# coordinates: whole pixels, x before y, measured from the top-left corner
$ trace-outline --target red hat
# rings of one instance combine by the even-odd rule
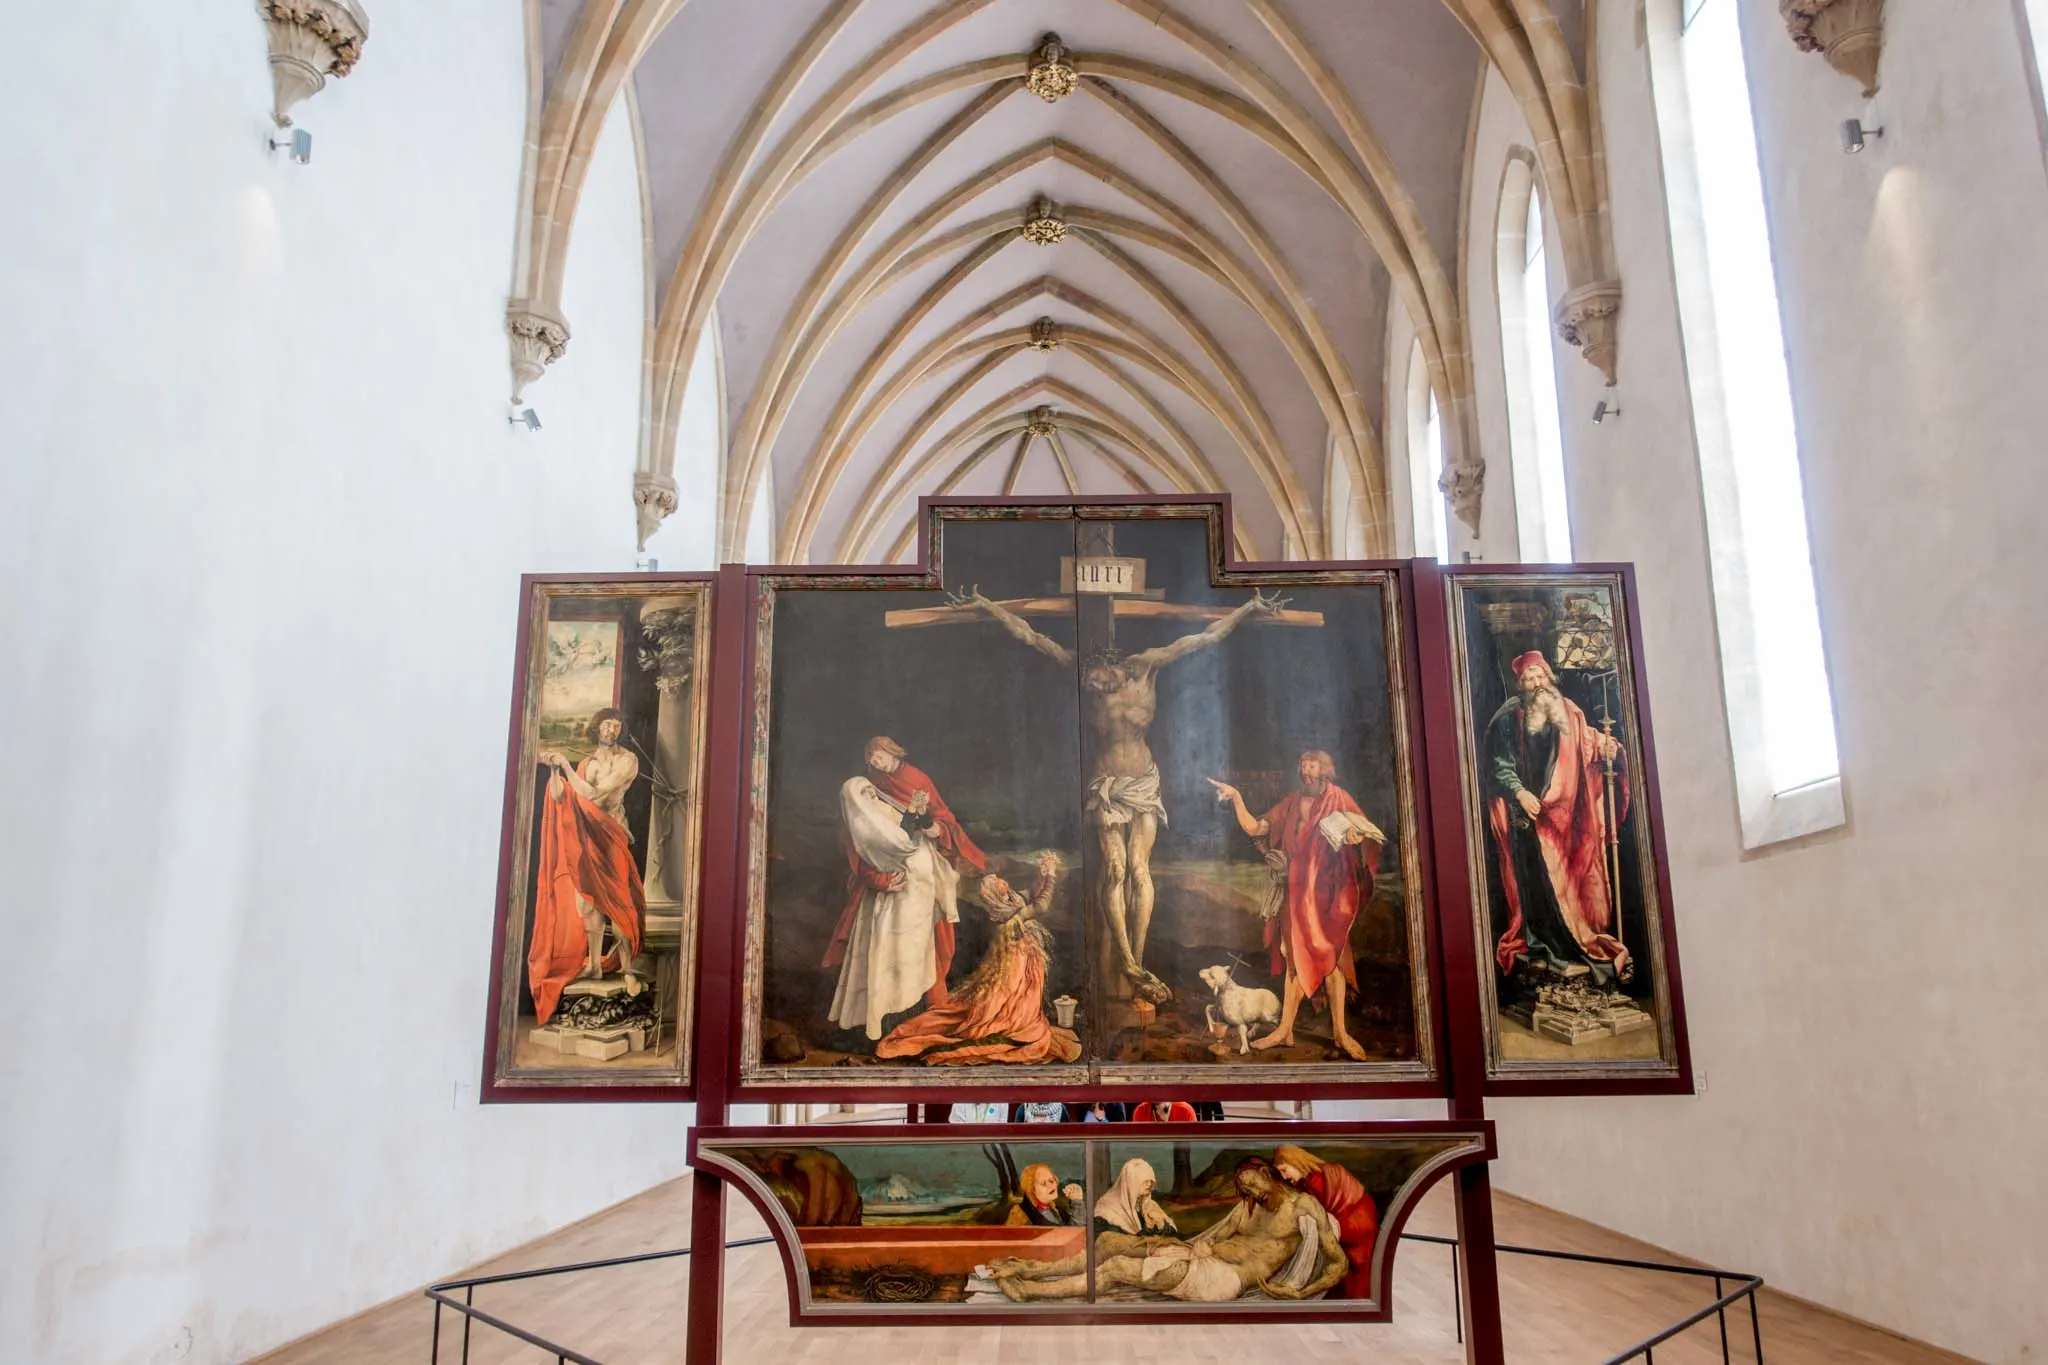
[[[1512,674],[1518,677],[1532,665],[1541,665],[1547,673],[1554,677],[1554,670],[1541,652],[1532,650],[1517,656],[1511,663]]]

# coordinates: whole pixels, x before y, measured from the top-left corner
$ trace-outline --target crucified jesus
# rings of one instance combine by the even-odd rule
[[[1096,738],[1096,757],[1087,795],[1087,815],[1097,827],[1102,860],[1099,889],[1118,968],[1139,996],[1156,1004],[1171,999],[1171,990],[1142,964],[1155,899],[1149,859],[1159,828],[1167,822],[1157,764],[1146,738],[1157,709],[1156,678],[1160,668],[1222,641],[1252,615],[1277,613],[1287,599],[1255,591],[1249,600],[1205,628],[1157,647],[1125,656],[1108,649],[1090,654],[1080,669],[1082,707]],[[951,596],[954,604],[984,610],[1014,637],[1067,668],[1075,666],[1075,653],[1039,632],[1011,610],[971,589]]]

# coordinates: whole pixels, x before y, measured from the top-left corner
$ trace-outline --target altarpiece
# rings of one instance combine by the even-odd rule
[[[1385,1320],[1398,1229],[1420,1193],[1447,1174],[1457,1186],[1471,1358],[1500,1358],[1486,1164],[1494,1152],[1486,1093],[1688,1093],[1689,1064],[1630,571],[1625,566],[1447,567],[1426,562],[1242,564],[1232,558],[1227,498],[924,500],[914,564],[526,581],[507,793],[485,1098],[695,1099],[691,1360],[716,1358],[724,1186],[753,1201],[778,1235],[796,1322]],[[727,1128],[730,1103],[1105,1100],[1443,1097],[1443,1122]]]

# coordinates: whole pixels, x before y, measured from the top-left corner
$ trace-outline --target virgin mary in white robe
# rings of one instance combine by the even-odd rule
[[[869,779],[857,776],[841,785],[841,802],[845,825],[854,848],[865,864],[885,874],[903,873],[904,885],[894,892],[865,888],[857,911],[830,1010],[831,1020],[840,1028],[861,1028],[871,1041],[882,1038],[884,1017],[916,1006],[938,979],[933,927],[940,919],[957,924],[957,872],[929,841],[902,828],[902,812],[883,798]]]

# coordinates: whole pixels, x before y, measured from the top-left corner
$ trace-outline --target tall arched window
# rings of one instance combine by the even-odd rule
[[[1534,174],[1533,155],[1519,149],[1508,161],[1498,211],[1496,272],[1520,556],[1528,562],[1570,562],[1572,553],[1554,348],[1551,326],[1552,302],[1542,196]]]
[[[1836,736],[1807,531],[1798,440],[1737,0],[1652,0],[1648,13],[1682,326],[1698,441],[1724,684],[1745,845],[1753,847],[1842,824],[1844,817]]]
[[[1447,562],[1451,554],[1446,501],[1440,486],[1444,462],[1442,421],[1419,340],[1412,348],[1408,364],[1407,401],[1407,439],[1415,555]]]
[[[676,430],[672,468],[677,491],[677,510],[665,519],[646,547],[647,561],[672,570],[714,569],[719,561],[716,526],[722,481],[725,406],[719,321],[715,309],[703,329],[688,372]]]

